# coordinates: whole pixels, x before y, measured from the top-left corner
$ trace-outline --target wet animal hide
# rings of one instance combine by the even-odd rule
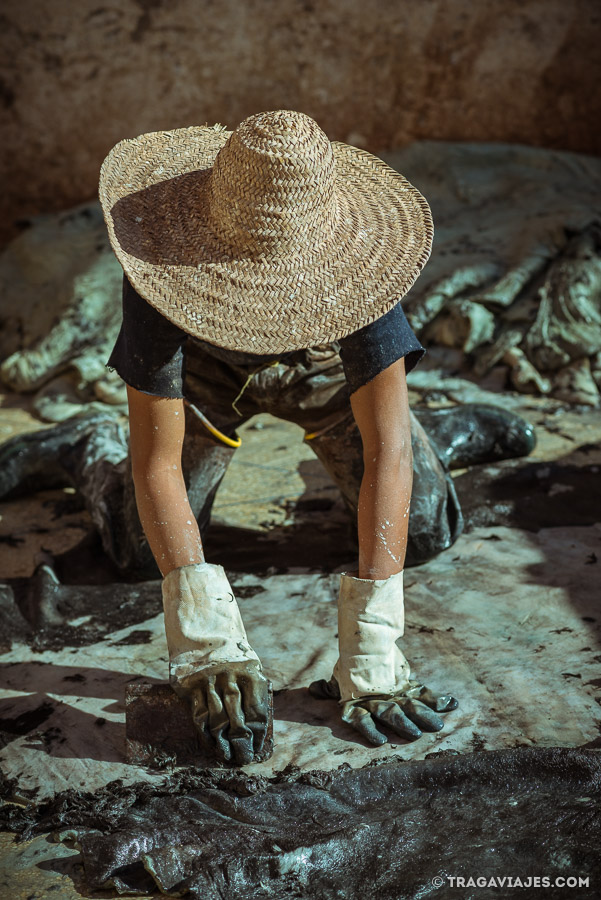
[[[121,315],[120,293],[121,269],[110,248],[99,204],[87,204],[57,215],[39,216],[26,223],[25,230],[0,254],[0,291],[2,298],[0,353],[0,378],[10,389],[31,393],[67,369],[75,369],[80,386],[103,381],[106,375],[104,364],[119,331]],[[100,392],[98,399],[108,400]]]
[[[184,772],[166,779],[162,786],[139,784],[126,787],[116,781],[94,795],[68,791],[39,806],[3,807],[2,827],[19,831],[24,838],[53,829],[62,840],[73,838],[81,849],[89,889],[114,889],[119,893],[160,892],[205,900],[294,897],[398,900],[435,895],[447,876],[491,878],[545,876],[551,880],[543,895],[548,898],[566,897],[566,887],[554,888],[554,877],[588,876],[591,887],[600,882],[601,864],[598,849],[601,838],[601,809],[598,798],[601,762],[596,751],[524,748],[468,754],[439,753],[420,761],[389,761],[355,770],[343,766],[336,772],[285,771],[272,778],[206,770]],[[462,899],[525,896],[524,890],[463,889]]]

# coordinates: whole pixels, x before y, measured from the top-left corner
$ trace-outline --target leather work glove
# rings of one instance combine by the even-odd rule
[[[337,699],[342,708],[342,718],[372,744],[381,745],[387,742],[387,737],[376,727],[376,723],[386,726],[402,738],[415,741],[425,731],[440,731],[445,724],[438,713],[450,711],[458,707],[458,701],[450,695],[439,696],[423,684],[411,679],[409,664],[395,642],[404,632],[403,571],[380,581],[360,579],[350,574],[342,574],[338,602],[339,657],[330,681],[320,680],[312,683],[309,688],[311,694],[320,699]]]
[[[162,588],[166,635],[169,653],[169,681],[175,692],[187,702],[204,748],[221,760],[241,765],[268,758],[272,751],[270,743],[265,740],[271,721],[269,698],[269,683],[263,673],[259,658],[249,645],[237,603],[223,567],[206,563],[175,568],[163,579]]]

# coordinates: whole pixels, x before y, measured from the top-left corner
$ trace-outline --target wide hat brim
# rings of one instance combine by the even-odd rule
[[[368,152],[341,142],[332,141],[337,215],[328,237],[310,248],[289,246],[268,254],[234,251],[217,238],[206,217],[212,168],[218,153],[232,133],[221,126],[198,126],[144,134],[116,145],[104,161],[100,174],[99,194],[113,250],[136,291],[169,320],[195,337],[228,349],[261,354],[277,353],[323,344],[346,336],[385,314],[407,293],[421,272],[431,252],[433,229],[431,211],[423,195],[402,175]]]

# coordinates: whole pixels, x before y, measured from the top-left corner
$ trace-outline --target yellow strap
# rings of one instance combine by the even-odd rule
[[[264,364],[249,374],[242,388],[239,393],[231,404],[236,413],[240,416],[242,416],[242,414],[239,410],[236,405],[238,401],[242,396],[247,387],[254,376],[267,368],[279,365],[280,361],[278,360],[267,364]]]
[[[230,438],[218,430],[197,407],[188,401],[188,405],[205,426],[209,432],[229,447],[238,448],[241,444],[241,440],[240,436],[235,439]]]
[[[330,423],[323,428],[310,433],[305,433],[304,438],[305,441],[309,441],[328,432],[352,416],[352,414],[350,410],[344,412],[340,418]]]

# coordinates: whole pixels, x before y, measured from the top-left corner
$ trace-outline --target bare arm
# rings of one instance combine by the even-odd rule
[[[181,467],[181,458],[185,427],[184,400],[161,398],[142,393],[128,386],[131,456],[137,506],[143,528],[154,556],[163,576],[178,567],[205,562],[198,526],[190,507]]]
[[[409,513],[413,477],[409,407],[404,359],[400,359],[350,396],[353,413],[361,434],[363,445],[364,473],[360,490],[358,508],[359,578],[384,579],[403,570],[407,546]]]

